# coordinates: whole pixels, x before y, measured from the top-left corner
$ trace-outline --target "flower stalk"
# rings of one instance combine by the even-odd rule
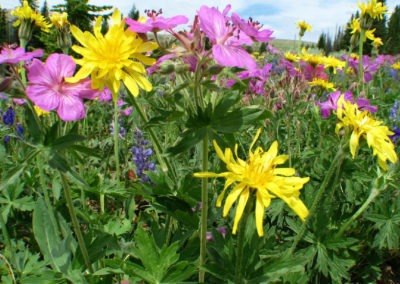
[[[320,188],[317,193],[311,207],[310,206],[309,215],[303,223],[299,232],[293,242],[292,246],[289,248],[288,255],[292,255],[298,244],[302,239],[306,231],[307,226],[310,221],[316,213],[321,200],[333,175],[337,171],[339,171],[343,160],[345,156],[345,152],[343,151],[343,147],[342,142],[332,162],[322,183]]]
[[[202,200],[201,218],[200,231],[200,261],[199,266],[200,264],[199,275],[199,282],[204,284],[205,271],[201,267],[205,265],[206,261],[206,246],[207,238],[206,240],[207,230],[208,206],[208,178],[204,178],[202,181],[202,194],[201,192]],[[203,172],[208,172],[208,134],[203,138],[202,157],[202,168]]]
[[[76,214],[73,204],[72,200],[72,196],[70,188],[68,184],[67,179],[64,173],[60,172],[61,177],[62,181],[64,197],[65,197],[68,209],[73,225],[74,230],[78,240],[78,244],[82,254],[85,264],[91,273],[95,272],[94,271],[90,261],[89,255],[84,240]]]

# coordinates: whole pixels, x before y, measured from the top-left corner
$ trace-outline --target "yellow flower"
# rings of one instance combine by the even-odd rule
[[[332,67],[333,69],[333,73],[336,74],[336,70],[338,69],[343,70],[346,64],[345,61],[344,61],[332,56],[327,56],[329,57],[324,57],[322,61],[325,68],[329,68]]]
[[[74,83],[91,75],[92,83],[92,88],[103,90],[106,85],[111,91],[115,101],[122,81],[133,96],[139,95],[139,88],[150,91],[152,86],[145,76],[146,71],[143,65],[151,65],[155,63],[155,59],[148,57],[141,53],[152,51],[159,46],[153,42],[145,42],[135,33],[129,30],[125,30],[125,23],[121,18],[120,10],[116,9],[112,15],[112,24],[105,35],[101,34],[102,17],[98,18],[94,26],[94,35],[89,32],[82,32],[77,26],[71,25],[71,32],[76,39],[80,42],[82,46],[73,45],[72,49],[83,57],[80,59],[74,59],[81,67],[74,77],[66,79],[69,83]]]
[[[306,22],[304,21],[299,21],[298,23],[297,21],[297,26],[299,29],[299,33],[300,37],[302,37],[306,31],[310,31],[312,30],[312,26]]]
[[[27,22],[32,23],[40,28],[41,28],[41,30],[45,32],[49,32],[49,29],[51,26],[40,13],[38,13],[30,8],[27,1],[23,1],[23,6],[21,7],[17,7],[15,10],[11,11],[11,15],[17,17],[17,20],[12,24],[16,27],[22,25]]]
[[[227,215],[233,204],[237,201],[237,205],[233,228],[233,234],[237,232],[238,225],[243,213],[250,195],[251,194],[255,195],[256,199],[255,210],[255,215],[257,231],[259,236],[263,236],[263,227],[264,209],[270,205],[271,199],[276,198],[280,198],[304,221],[309,213],[308,209],[299,198],[301,188],[309,181],[309,177],[304,178],[296,177],[294,168],[277,168],[277,166],[286,162],[289,155],[281,155],[277,156],[278,150],[278,145],[277,141],[273,142],[269,150],[266,153],[261,147],[257,147],[254,152],[251,151],[261,132],[261,129],[259,129],[250,147],[248,159],[245,161],[237,157],[238,146],[236,143],[234,152],[236,160],[230,148],[226,148],[224,153],[220,148],[214,139],[213,143],[218,156],[226,164],[227,172],[219,173],[205,172],[195,173],[194,177],[202,178],[213,177],[222,177],[226,178],[224,189],[217,199],[217,207],[221,206],[226,190],[231,185],[235,185],[226,198],[223,210],[223,217]]]
[[[38,116],[41,116],[49,114],[51,112],[42,109],[39,107],[35,105],[34,104],[34,109]]]
[[[361,33],[361,28],[360,19],[358,18],[356,18],[352,20],[349,27],[352,31],[351,30],[351,34]]]
[[[56,13],[58,12],[54,13],[50,16],[50,19],[53,25],[59,29],[61,29],[65,28],[65,27],[70,25],[70,24],[67,18],[68,16],[69,15],[65,12],[61,13]]]
[[[396,64],[391,65],[391,67],[400,71],[400,61],[398,62],[394,63]]]
[[[299,60],[299,56],[296,54],[294,54],[290,52],[285,52],[284,55],[284,57],[288,60],[292,62],[298,62]]]
[[[381,2],[377,2],[377,0],[372,0],[366,3],[358,3],[358,7],[360,8],[361,12],[361,17],[365,17],[367,15],[373,19],[382,19],[387,10],[387,7]]]
[[[350,150],[353,158],[355,158],[357,148],[359,144],[359,140],[362,136],[366,138],[369,147],[373,147],[373,155],[377,155],[379,166],[386,171],[388,168],[386,161],[388,160],[395,164],[398,159],[397,155],[394,149],[394,145],[388,136],[394,134],[387,126],[383,126],[381,121],[376,120],[370,116],[367,110],[362,111],[358,109],[358,105],[345,100],[343,95],[338,99],[337,108],[337,116],[340,121],[336,126],[336,133],[345,126],[353,130],[350,139]]]
[[[330,82],[326,80],[319,78],[313,78],[313,81],[309,82],[310,86],[318,86],[323,88],[327,90],[335,91],[336,90],[333,83]]]

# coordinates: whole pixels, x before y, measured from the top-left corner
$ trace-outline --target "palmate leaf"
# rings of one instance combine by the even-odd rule
[[[1,192],[0,201],[0,212],[2,215],[3,219],[7,224],[9,214],[13,209],[17,209],[21,211],[32,211],[35,203],[32,196],[25,196],[19,197],[23,192],[24,184],[18,182],[13,185],[8,186],[6,189]]]
[[[208,136],[209,139],[213,139],[213,137],[218,137],[218,133],[232,134],[249,126],[254,126],[257,121],[262,121],[272,116],[272,114],[268,111],[255,106],[243,107],[235,107],[235,105],[239,99],[239,95],[221,96],[214,106],[210,101],[204,109],[198,108],[196,113],[190,116],[186,124],[186,128],[178,138],[174,146],[170,147],[167,152],[170,154],[175,155],[187,151],[201,141],[203,138]]]
[[[177,252],[180,243],[176,242],[168,246],[158,247],[152,235],[148,233],[140,226],[139,226],[135,233],[135,247],[132,248],[137,258],[139,258],[143,266],[132,263],[127,264],[123,269],[128,273],[132,273],[140,277],[144,280],[150,283],[178,283],[185,280],[195,273],[195,268],[189,263],[185,261],[179,261],[179,255]]]
[[[399,250],[400,228],[400,214],[398,213],[391,216],[387,216],[379,214],[371,214],[366,216],[365,218],[375,223],[374,228],[378,231],[374,239],[373,246],[377,247],[381,249],[386,248],[390,250]]]

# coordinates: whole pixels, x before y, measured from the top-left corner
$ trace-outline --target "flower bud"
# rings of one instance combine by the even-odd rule
[[[224,68],[223,66],[216,64],[213,65],[208,68],[208,73],[211,75],[218,75]]]
[[[7,92],[12,84],[13,82],[12,78],[11,77],[7,77],[1,81],[0,86],[0,92]]]

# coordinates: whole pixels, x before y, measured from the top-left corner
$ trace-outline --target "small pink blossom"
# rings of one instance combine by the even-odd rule
[[[162,12],[160,9],[157,13],[155,10],[148,10],[144,12],[146,12],[148,17],[145,23],[144,23],[128,18],[124,21],[129,25],[130,30],[138,33],[157,32],[162,30],[169,31],[177,26],[181,24],[185,24],[188,22],[188,18],[184,16],[175,16],[171,18],[165,18],[161,16]]]
[[[15,48],[15,49],[11,47],[3,47],[3,48],[0,53],[0,64],[8,63],[9,64],[16,64],[22,61],[25,61],[30,60],[35,57],[42,57],[44,53],[43,50],[39,49],[35,50],[31,52],[25,52],[25,50],[21,47]]]
[[[45,64],[39,60],[34,59],[28,70],[29,85],[27,88],[27,96],[32,100],[34,104],[38,106],[42,109],[48,111],[56,110],[61,119],[65,121],[69,121],[78,120],[84,118],[86,114],[83,99],[93,99],[98,96],[98,90],[91,89],[91,83],[90,79],[86,79],[74,84],[66,82],[65,79],[73,76],[76,68],[76,64],[71,57],[63,54],[52,54],[47,59]]]
[[[202,6],[198,12],[198,16],[200,21],[200,27],[212,42],[212,54],[215,60],[220,64],[224,66],[247,68],[248,69],[254,69],[258,66],[255,61],[246,50],[245,50],[240,46],[244,44],[251,44],[252,40],[243,33],[240,33],[238,29],[229,23],[230,19],[226,15],[230,7],[229,5],[222,13],[216,7],[210,8],[206,6]]]

